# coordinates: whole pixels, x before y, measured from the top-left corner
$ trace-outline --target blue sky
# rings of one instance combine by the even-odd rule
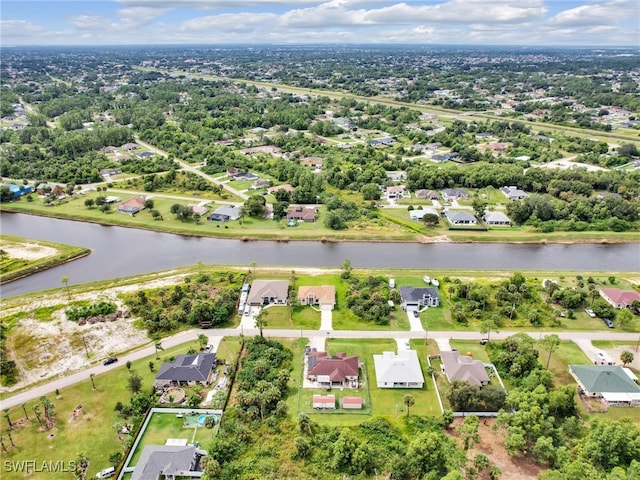
[[[640,2],[636,0],[463,0],[390,1],[386,0],[68,0],[2,0],[0,12],[0,40],[2,45],[90,45],[276,43],[300,44],[311,43],[393,43],[454,44],[640,46]]]

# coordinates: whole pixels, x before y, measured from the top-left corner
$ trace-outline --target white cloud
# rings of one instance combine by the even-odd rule
[[[240,7],[245,8],[259,6],[290,6],[304,4],[320,4],[325,0],[250,0],[246,1],[232,0],[115,0],[119,3],[136,7],[140,6],[154,8],[191,8],[208,10],[218,8],[236,8]]]
[[[573,8],[561,12],[549,20],[548,24],[553,25],[581,26],[594,25],[623,23],[634,18],[637,20],[640,16],[640,4],[635,0],[631,1],[625,0],[613,0],[609,2],[598,4],[588,4]]]
[[[78,15],[70,18],[71,23],[77,28],[81,30],[89,29],[90,30],[98,28],[99,29],[103,29],[106,25],[110,25],[111,21],[107,18],[102,16]]]
[[[212,16],[207,16],[195,18],[184,22],[177,28],[182,32],[193,33],[204,31],[247,31],[256,28],[268,28],[272,26],[278,15],[267,13],[258,14],[246,13],[239,13],[237,14],[223,14]]]
[[[33,23],[22,20],[2,20],[0,23],[0,30],[4,39],[4,37],[10,38],[15,37],[28,37],[42,33],[46,31],[46,29]]]
[[[156,18],[163,15],[169,11],[168,9],[141,7],[132,7],[118,10],[118,15],[120,18],[123,27],[128,28],[137,28],[151,24]]]

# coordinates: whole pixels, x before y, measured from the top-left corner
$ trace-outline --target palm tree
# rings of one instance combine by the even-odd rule
[[[263,337],[263,329],[267,326],[267,322],[264,309],[261,308],[259,313],[254,317],[255,323],[255,324],[259,329],[260,336]]]
[[[90,373],[90,379],[92,384],[92,388],[95,392],[96,388],[95,383],[94,381],[94,377],[95,375],[94,373]]]
[[[13,425],[11,421],[9,413],[9,409],[6,409],[4,413],[4,417],[7,421],[8,425],[8,428],[11,429],[13,428]]]
[[[7,453],[7,449],[4,443],[4,437],[0,435],[0,445],[2,449],[3,452]]]
[[[40,410],[40,406],[41,405],[37,404],[33,406],[34,413],[39,424],[42,428],[42,423]]]
[[[412,394],[405,394],[403,400],[405,405],[407,409],[407,418],[409,415],[410,407],[414,405],[415,404],[415,400]]]
[[[154,343],[155,352],[156,356],[156,359],[159,359],[159,355],[158,352],[160,351],[164,351],[164,349],[160,341],[159,340],[155,340]]]
[[[12,447],[16,447],[16,446],[12,438],[11,431],[11,429],[6,429],[5,432],[10,441]]]
[[[71,300],[71,299],[68,282],[69,282],[69,277],[67,276],[63,276],[61,277],[61,281],[64,285],[65,283],[68,299]]]
[[[312,423],[309,417],[305,412],[301,412],[298,416],[298,426],[301,432],[308,432],[310,435],[312,432]]]
[[[21,406],[25,414],[26,419],[29,420],[30,420],[27,413],[26,407],[26,403],[22,403]]]

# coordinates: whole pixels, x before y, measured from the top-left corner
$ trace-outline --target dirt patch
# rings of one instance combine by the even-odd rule
[[[483,453],[488,456],[491,462],[499,467],[502,471],[501,480],[534,480],[546,469],[537,464],[533,459],[527,456],[522,456],[510,457],[504,446],[505,432],[500,429],[494,429],[495,423],[495,419],[481,419],[478,431],[481,441],[468,451],[467,458],[472,459],[477,453]],[[448,436],[457,440],[458,446],[462,447],[462,442],[454,427],[463,422],[463,418],[456,418],[449,430],[445,432]]]
[[[36,260],[57,255],[59,252],[57,249],[33,243],[27,243],[19,244],[9,243],[5,244],[3,243],[2,248],[10,258],[17,258],[31,261]]]
[[[418,238],[418,242],[421,243],[447,243],[451,242],[451,240],[448,236],[444,235],[441,235],[432,237],[426,236],[421,236]]]
[[[635,345],[621,345],[608,349],[603,349],[616,364],[622,366],[622,363],[620,359],[621,353],[624,351],[630,351],[634,356],[634,361],[626,366],[635,370],[640,371],[640,351],[638,351],[638,347],[636,343]]]

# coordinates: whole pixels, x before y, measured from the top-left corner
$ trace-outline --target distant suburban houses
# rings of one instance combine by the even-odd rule
[[[437,200],[440,198],[439,197],[438,193],[432,190],[422,189],[414,191],[415,197],[419,199],[424,199]]]
[[[525,198],[529,195],[522,190],[514,186],[503,186],[500,190],[509,200],[513,201],[520,200]]]
[[[634,301],[640,302],[640,293],[633,290],[624,290],[616,288],[601,288],[599,292],[602,298],[603,298],[615,308],[620,309],[630,307]]]
[[[234,205],[230,205],[226,206],[222,206],[218,208],[207,217],[208,221],[216,222],[225,223],[229,221],[239,219],[240,215],[240,208]]]
[[[212,371],[216,363],[216,353],[196,353],[198,354],[176,355],[174,362],[164,362],[154,380],[154,387],[159,390],[172,386],[186,385],[191,386],[198,384],[205,386],[209,385],[211,378]]]
[[[145,196],[137,196],[129,199],[120,203],[115,207],[118,212],[127,214],[134,215],[144,209],[145,200]]]
[[[411,196],[404,185],[398,185],[396,186],[390,186],[386,187],[385,193],[385,197],[390,200],[398,199],[407,197],[408,198]]]
[[[401,350],[396,354],[390,351],[386,351],[381,354],[373,354],[376,377],[377,388],[422,388],[424,384],[424,378],[418,358],[416,350]]]
[[[411,220],[422,220],[423,218],[426,214],[430,214],[435,215],[439,217],[437,210],[431,207],[425,207],[421,209],[414,209],[409,211],[409,215]]]
[[[292,220],[304,222],[316,222],[316,212],[315,208],[306,208],[298,206],[299,207],[294,207],[287,211],[286,218],[290,221]]]
[[[474,215],[466,211],[446,209],[444,213],[447,220],[453,225],[477,225],[477,220]]]
[[[253,306],[274,305],[287,305],[288,296],[289,282],[286,280],[254,280],[251,286],[247,300],[248,304]]]
[[[468,199],[470,194],[464,189],[446,189],[441,192],[442,198],[446,201],[452,201],[460,199]]]
[[[492,211],[486,211],[483,216],[483,220],[487,225],[496,226],[511,226],[511,221],[507,215],[502,212]]]

